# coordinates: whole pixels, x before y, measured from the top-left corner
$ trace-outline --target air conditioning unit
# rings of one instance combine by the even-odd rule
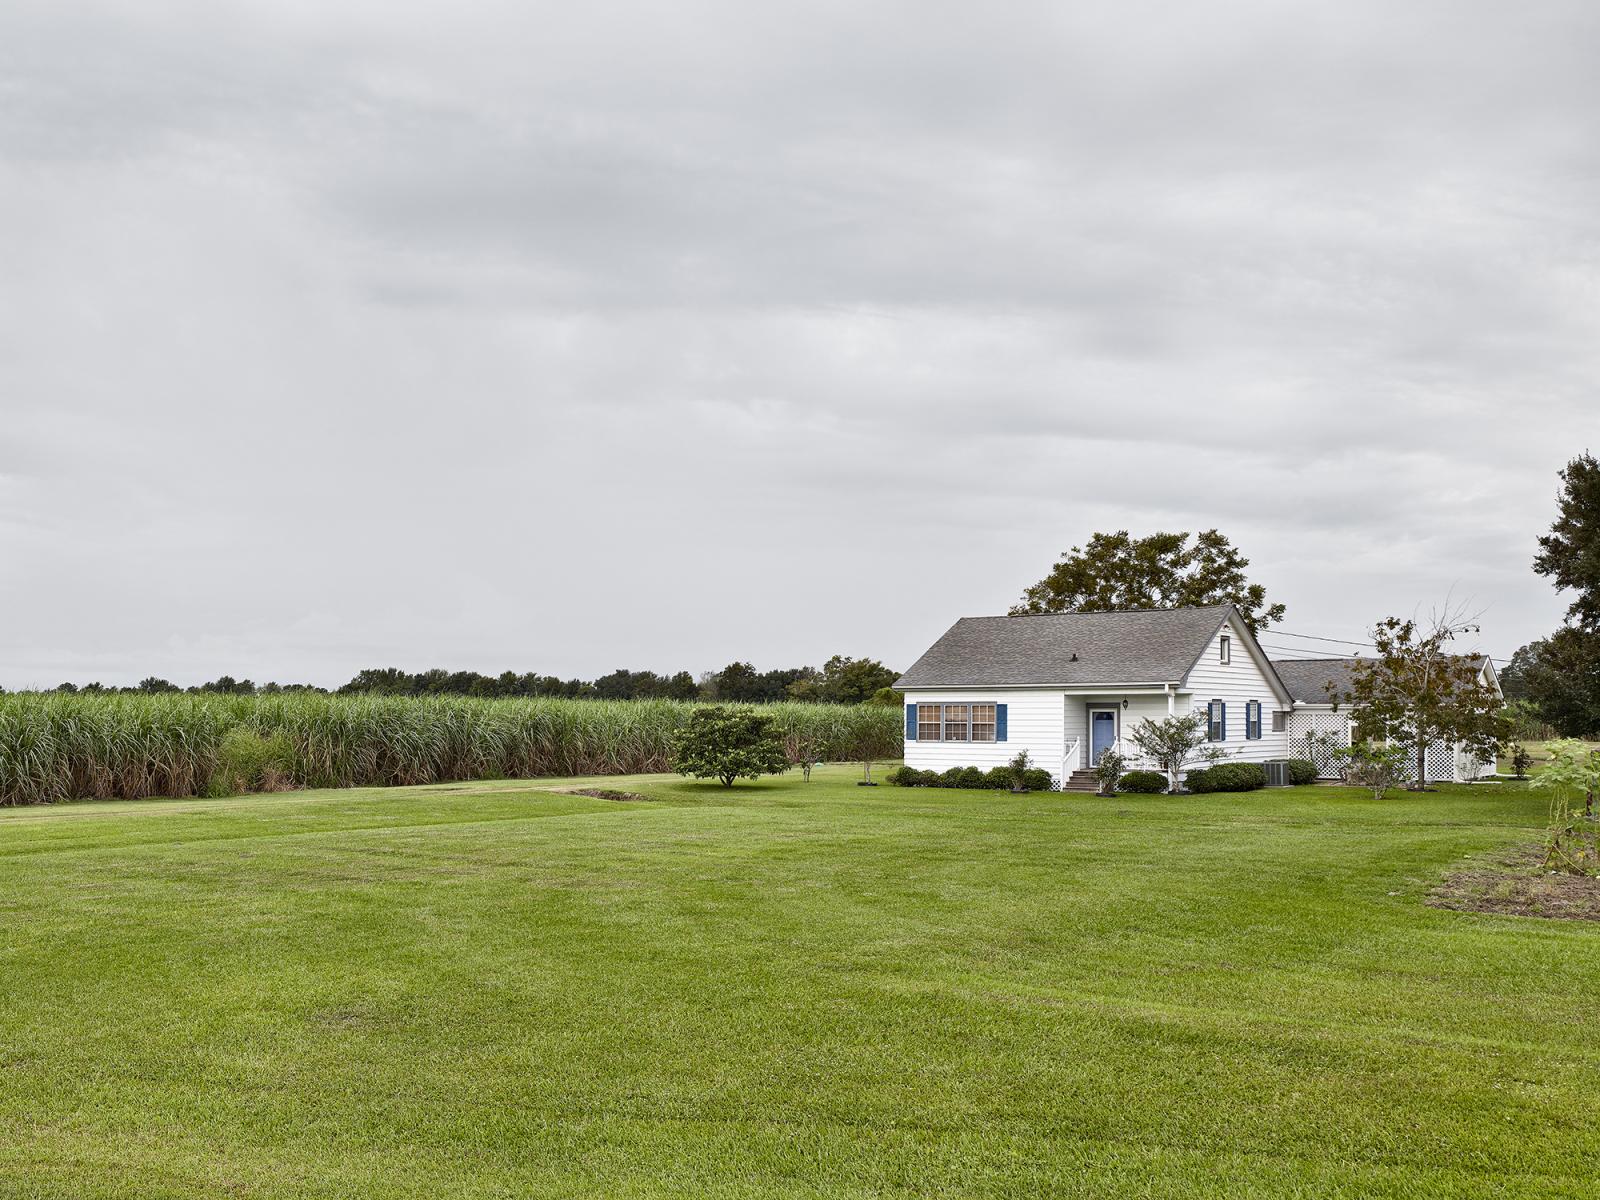
[[[1269,787],[1286,787],[1290,785],[1287,760],[1273,760],[1262,763]]]

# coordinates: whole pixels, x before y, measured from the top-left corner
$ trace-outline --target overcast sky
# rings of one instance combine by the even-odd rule
[[[1500,656],[1556,625],[1565,604],[1529,567],[1564,461],[1600,438],[1600,4],[1554,2],[965,3],[607,4],[6,0],[0,17],[0,685],[234,676],[337,684],[365,665],[529,670],[590,677],[618,666],[704,671],[740,657],[767,668],[852,653],[906,666],[957,616],[1005,611],[1063,550],[1098,530],[1223,529],[1300,633],[1356,638],[1375,620],[1456,594],[1485,610],[1486,646]]]

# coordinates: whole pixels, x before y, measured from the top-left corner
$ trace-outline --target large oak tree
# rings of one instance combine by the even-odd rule
[[[1029,588],[1010,614],[1171,608],[1226,603],[1234,604],[1254,632],[1282,619],[1286,606],[1267,603],[1264,587],[1249,582],[1244,571],[1250,564],[1218,529],[1197,533],[1159,532],[1135,538],[1127,530],[1094,534],[1084,546],[1069,549],[1043,580]]]

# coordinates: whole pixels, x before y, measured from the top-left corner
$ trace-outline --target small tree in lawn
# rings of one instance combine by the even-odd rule
[[[1027,776],[1032,764],[1029,752],[1025,749],[1018,752],[1009,762],[1007,766],[1011,781],[1011,792],[1020,793],[1027,791]]]
[[[875,720],[865,723],[857,733],[854,754],[856,760],[863,763],[864,771],[862,784],[873,785],[870,773],[873,762],[899,757],[904,751],[903,734],[897,723],[888,721],[881,722]]]
[[[786,770],[789,764],[772,716],[752,710],[717,705],[696,710],[674,739],[672,765],[675,771],[686,776],[719,779],[726,788],[739,778],[757,779],[764,774],[777,774]]]
[[[1594,795],[1600,788],[1600,753],[1575,740],[1560,740],[1548,744],[1549,760],[1533,779],[1535,786],[1551,789],[1552,799],[1545,866],[1572,874],[1592,875],[1600,872],[1600,826],[1595,819]],[[1581,814],[1574,811],[1574,805],[1581,796],[1585,808]]]
[[[1504,729],[1500,698],[1482,679],[1478,659],[1450,652],[1450,644],[1461,635],[1480,632],[1477,624],[1457,610],[1446,609],[1434,615],[1424,628],[1413,621],[1388,618],[1372,628],[1377,657],[1355,661],[1348,690],[1328,689],[1334,704],[1350,704],[1366,737],[1409,746],[1415,757],[1415,789],[1425,789],[1427,746],[1436,740],[1462,744],[1481,759],[1494,761]]]
[[[1176,792],[1180,774],[1188,764],[1196,759],[1199,749],[1207,740],[1208,720],[1206,712],[1197,712],[1184,716],[1171,716],[1158,721],[1145,717],[1129,735],[1143,756],[1153,761],[1168,777],[1170,791]]]
[[[1375,799],[1382,799],[1385,792],[1403,783],[1407,777],[1410,756],[1408,747],[1401,745],[1387,745],[1363,740],[1351,746],[1335,748],[1333,755],[1346,782],[1371,790]]]
[[[1117,785],[1124,772],[1126,761],[1124,756],[1113,750],[1106,750],[1095,767],[1095,774],[1098,785],[1098,793],[1103,796],[1114,796],[1117,790]]]
[[[799,767],[802,771],[804,781],[809,782],[813,767],[826,760],[826,736],[810,721],[791,727],[784,731],[782,743],[785,755],[789,765]]]
[[[1531,754],[1521,742],[1515,742],[1507,747],[1514,777],[1519,780],[1526,779],[1529,768],[1532,764],[1533,759]]]

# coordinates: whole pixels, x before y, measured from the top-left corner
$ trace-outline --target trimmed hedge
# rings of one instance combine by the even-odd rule
[[[1226,762],[1207,768],[1189,771],[1185,781],[1188,790],[1194,793],[1243,792],[1264,788],[1267,782],[1265,769],[1256,763]]]
[[[1300,786],[1315,783],[1319,776],[1318,768],[1313,761],[1306,759],[1290,759],[1287,763],[1288,776],[1292,785]]]
[[[994,767],[987,771],[977,767],[953,767],[941,773],[904,766],[889,771],[885,778],[893,785],[905,787],[922,787],[976,790],[1009,790],[1013,785],[1013,773],[1010,767]],[[1023,772],[1024,787],[1030,791],[1047,791],[1052,789],[1053,781],[1049,771],[1042,768],[1029,768]]]
[[[1118,782],[1118,791],[1122,792],[1142,794],[1155,794],[1167,792],[1168,778],[1160,772],[1145,770],[1136,770],[1122,775]]]

